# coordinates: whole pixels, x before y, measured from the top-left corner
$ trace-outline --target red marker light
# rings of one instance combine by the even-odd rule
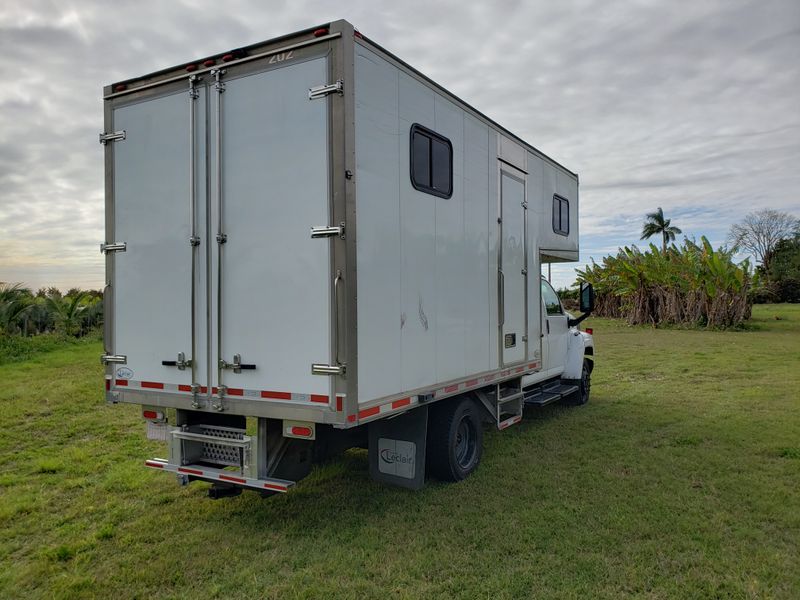
[[[313,434],[311,428],[299,426],[295,426],[291,428],[292,435],[307,437],[309,437]]]
[[[593,334],[593,328],[587,328],[586,327],[585,332],[591,335]]]
[[[354,37],[361,39],[363,39],[363,35],[357,30],[355,31],[354,32]]]
[[[188,72],[192,72],[196,70],[197,70],[198,66],[195,64],[190,64],[186,66],[185,69]]]
[[[326,28],[319,28],[314,31],[313,34],[314,37],[320,37],[328,34],[330,29]]]
[[[216,61],[213,59],[208,59],[204,61],[203,64],[204,67],[208,67],[212,66],[216,64]]]
[[[151,410],[144,410],[142,414],[145,419],[154,420],[163,419],[163,413]]]
[[[114,89],[115,92],[119,92],[123,91],[127,89],[127,85],[123,84],[119,84],[115,86]]]
[[[234,54],[230,53],[223,56],[222,59],[223,62],[228,62],[234,59]]]

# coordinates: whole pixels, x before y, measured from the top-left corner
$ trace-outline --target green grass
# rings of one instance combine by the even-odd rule
[[[369,480],[365,452],[353,451],[319,469],[287,495],[263,500],[252,494],[216,502],[205,498],[205,483],[179,488],[169,476],[142,468],[143,459],[164,454],[160,444],[144,440],[144,427],[136,407],[104,405],[99,342],[78,344],[0,367],[0,598],[70,597],[347,598],[602,598],[635,597],[797,598],[800,586],[800,306],[757,305],[753,324],[744,332],[633,329],[613,321],[594,319],[597,359],[590,404],[579,408],[555,407],[527,414],[521,425],[486,435],[484,460],[474,476],[457,485],[433,483],[419,493],[379,486]]]

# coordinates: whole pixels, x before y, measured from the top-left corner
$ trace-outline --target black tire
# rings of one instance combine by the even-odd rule
[[[579,387],[579,390],[571,395],[567,400],[568,405],[577,406],[586,404],[589,400],[591,387],[591,366],[587,358],[583,360],[582,375],[580,380],[570,380],[570,382]]]
[[[479,407],[470,397],[442,402],[432,407],[429,418],[426,454],[428,473],[440,480],[455,482],[463,480],[477,468],[482,455],[483,432]]]

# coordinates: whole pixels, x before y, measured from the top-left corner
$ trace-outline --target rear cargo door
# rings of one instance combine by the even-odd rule
[[[111,277],[106,299],[114,352],[125,357],[125,365],[115,365],[116,385],[132,389],[178,391],[205,379],[205,324],[198,318],[193,321],[193,292],[195,296],[194,315],[205,314],[204,294],[197,291],[205,287],[204,262],[200,246],[191,242],[192,235],[203,230],[205,214],[205,188],[204,154],[206,95],[198,92],[189,94],[189,87],[182,84],[149,91],[141,97],[120,102],[112,110],[110,124],[123,137],[113,142],[113,208],[107,243],[125,247],[113,250]],[[193,357],[193,346],[199,355]]]
[[[329,71],[326,56],[298,62],[288,61],[282,65],[246,66],[227,70],[211,90],[211,201],[212,227],[216,234],[216,248],[212,254],[212,346],[214,386],[218,396],[241,396],[246,398],[328,403],[332,378],[311,374],[311,363],[330,363],[330,297],[332,289],[330,239],[311,239],[311,227],[329,225],[328,98],[309,99],[309,88],[328,84]]]

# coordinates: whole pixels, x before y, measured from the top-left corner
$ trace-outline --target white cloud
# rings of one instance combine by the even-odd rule
[[[581,175],[582,260],[637,241],[643,215],[659,206],[689,235],[723,241],[728,226],[754,208],[769,207],[800,213],[800,4],[793,0],[719,0],[680,6],[656,2],[476,3],[451,2],[355,3],[346,9],[323,1],[270,3],[242,2],[179,2],[135,1],[58,3],[41,0],[0,4],[0,77],[5,84],[0,88],[0,280],[23,280],[31,285],[100,286],[103,278],[98,243],[102,238],[102,151],[95,138],[102,125],[101,89],[105,84],[342,17],[459,96]],[[555,271],[568,283],[573,266],[560,264]]]

